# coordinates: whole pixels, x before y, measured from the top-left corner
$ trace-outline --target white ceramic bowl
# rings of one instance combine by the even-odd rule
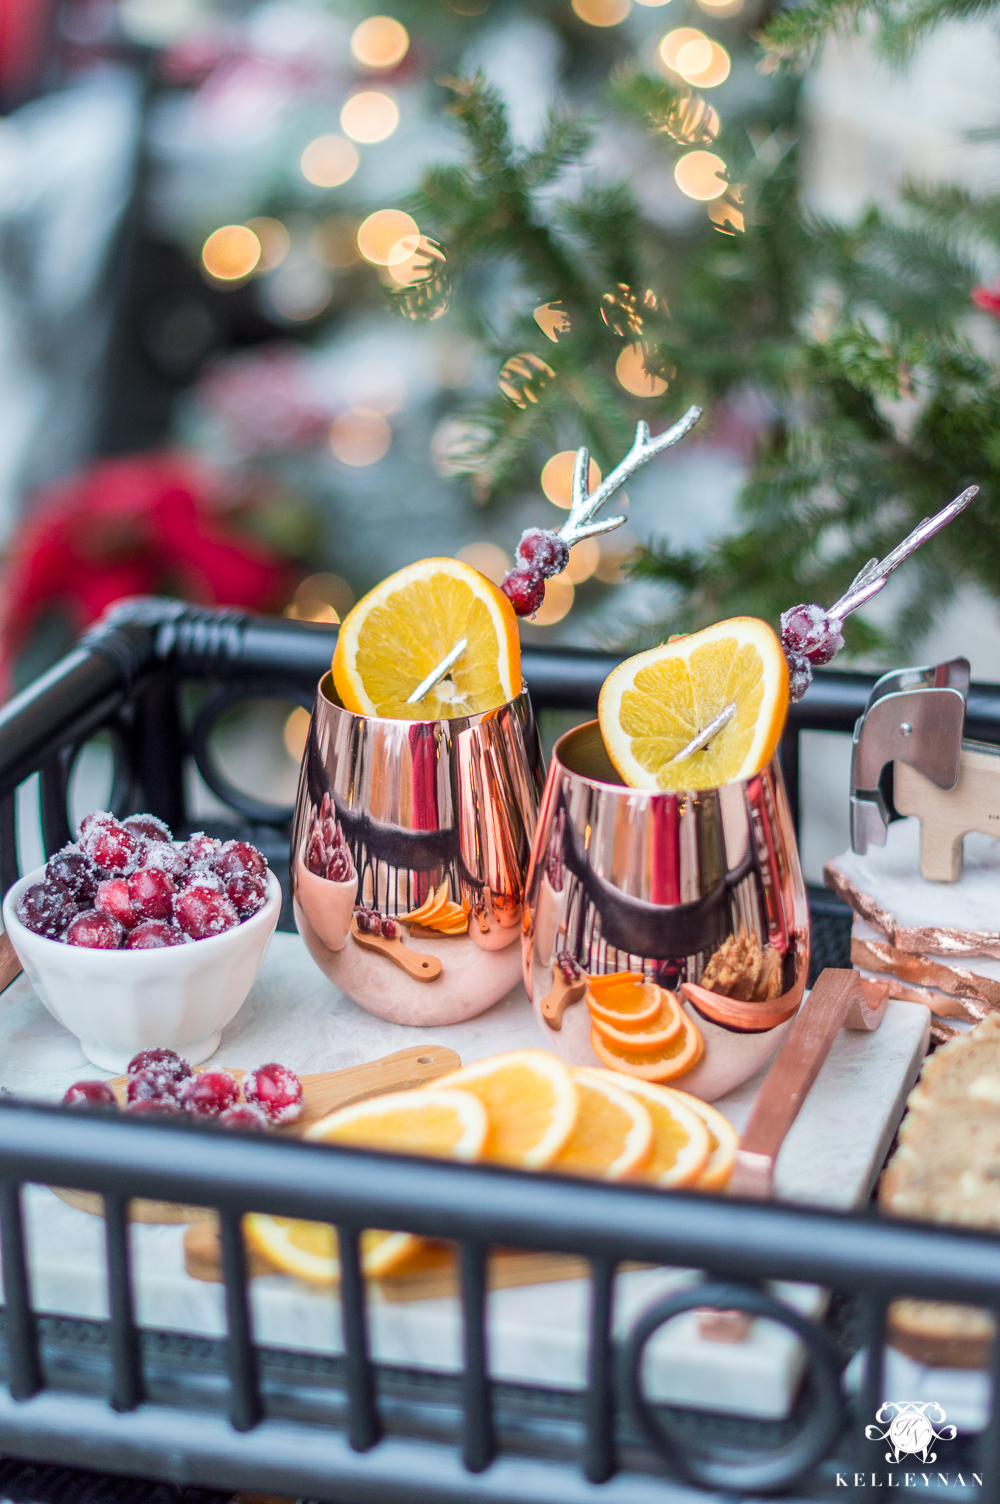
[[[17,903],[27,888],[44,877],[42,866],[13,885],[3,901],[3,917],[8,936],[36,993],[56,1020],[77,1037],[88,1060],[104,1070],[122,1073],[134,1054],[147,1047],[171,1047],[194,1065],[206,1060],[219,1047],[221,1031],[238,1012],[253,985],[280,914],[281,887],[273,872],[268,871],[265,903],[257,913],[223,934],[181,945],[150,950],[110,951],[73,946],[31,932],[17,919]]]

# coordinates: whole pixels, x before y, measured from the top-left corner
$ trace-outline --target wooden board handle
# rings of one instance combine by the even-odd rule
[[[430,983],[441,974],[442,964],[439,958],[408,948],[400,938],[391,939],[362,932],[358,927],[356,918],[351,921],[350,931],[355,941],[363,947],[377,952],[385,956],[414,979]]]
[[[306,1089],[306,1104],[302,1119],[295,1127],[300,1129],[342,1107],[384,1093],[415,1088],[458,1069],[462,1062],[456,1052],[444,1046],[430,1044],[411,1046],[375,1061],[329,1073],[303,1078]]]

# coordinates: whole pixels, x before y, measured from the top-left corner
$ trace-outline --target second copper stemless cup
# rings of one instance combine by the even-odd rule
[[[519,947],[525,877],[544,774],[528,689],[498,708],[469,717],[430,721],[403,721],[356,714],[342,708],[329,673],[320,681],[302,766],[291,852],[295,919],[310,953],[331,981],[362,1006],[381,1017],[404,1024],[442,1025],[480,1014],[506,994],[521,976]],[[429,983],[416,979],[348,938],[355,902],[390,916],[411,913],[444,884],[452,902],[468,911],[468,933],[458,937],[410,926],[407,947],[438,957],[442,973]],[[306,853],[317,828],[331,836],[338,823],[353,860],[354,876],[333,882],[309,870]]]
[[[567,1009],[558,1030],[548,1024],[540,1006],[557,984],[557,957],[565,951],[586,973],[639,972],[673,990],[686,983],[686,1005],[707,1042],[703,1061],[673,1084],[711,1100],[748,1078],[775,1051],[803,996],[809,960],[809,913],[794,829],[777,758],[752,778],[697,792],[648,792],[625,787],[608,758],[596,720],[566,733],[553,749],[527,876],[522,948],[525,983],[539,1023],[550,1044],[572,1064],[601,1064],[590,1043],[590,1017],[583,1001]],[[755,940],[775,976],[766,1001],[741,1000],[738,977],[733,997],[697,985],[714,957],[716,974],[740,936]]]

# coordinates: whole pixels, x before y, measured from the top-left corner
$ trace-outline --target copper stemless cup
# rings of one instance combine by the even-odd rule
[[[685,1004],[707,1041],[704,1061],[672,1084],[711,1100],[748,1078],[775,1051],[802,998],[809,962],[809,916],[793,824],[777,758],[752,778],[697,792],[646,792],[625,787],[608,758],[596,720],[566,733],[553,749],[528,871],[522,949],[524,981],[546,1040],[573,1064],[601,1064],[590,1043],[590,1018],[584,1001],[568,1006],[558,1029],[551,1026],[541,1005],[559,984],[555,958],[565,950],[587,974],[634,971],[675,991],[684,983]],[[726,940],[742,931],[777,951],[780,965],[779,995],[764,1003],[717,995],[697,985],[710,958]]]
[[[521,928],[525,876],[544,773],[528,690],[498,708],[470,717],[429,721],[405,721],[356,714],[343,709],[328,673],[319,684],[301,771],[291,852],[291,873],[296,923],[310,953],[331,981],[367,1010],[398,1023],[441,1025],[477,1015],[504,996],[518,980],[521,964],[516,942]],[[416,910],[444,881],[451,899],[469,910],[469,933],[451,937],[413,926],[405,937],[408,948],[436,956],[443,963],[440,977],[424,983],[350,939],[350,922],[356,902],[393,917]],[[305,857],[316,824],[327,818],[339,822],[358,876],[345,882],[332,882],[307,869]]]

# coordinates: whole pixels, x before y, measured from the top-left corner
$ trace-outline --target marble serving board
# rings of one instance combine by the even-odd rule
[[[385,1023],[358,1008],[322,977],[297,936],[277,933],[248,1001],[224,1033],[215,1063],[246,1070],[274,1058],[303,1073],[352,1066],[424,1040],[448,1046],[468,1062],[502,1049],[544,1046],[522,985],[476,1020],[425,1030]],[[776,1191],[781,1198],[846,1210],[867,1200],[927,1045],[928,1014],[920,1005],[891,1001],[881,1028],[873,1034],[841,1032],[784,1146],[777,1164]],[[765,1418],[783,1417],[790,1409],[803,1364],[800,1346],[787,1330],[757,1321],[744,1341],[729,1345],[701,1339],[692,1313],[675,1321],[651,1343],[646,1382],[652,1396],[686,1405]],[[583,1386],[589,1289],[586,1279],[492,1291],[489,1299],[491,1372],[499,1379],[566,1387]],[[42,1311],[101,1319],[107,1315],[102,1221],[61,1202],[47,1187],[29,1187],[25,1196],[34,1303]],[[74,1039],[51,1018],[22,975],[0,995],[0,1084],[19,1095],[57,1101],[71,1081],[96,1074]],[[184,1273],[183,1227],[133,1225],[138,1317],[143,1326],[216,1336],[225,1333],[223,1290]],[[458,1302],[450,1296],[397,1303],[370,1294],[373,1352],[382,1361],[447,1371],[461,1364]],[[256,1339],[264,1345],[334,1353],[341,1350],[338,1297],[277,1274],[252,1281]],[[616,1283],[616,1329],[623,1334],[651,1302],[695,1277],[688,1271],[655,1269],[624,1272]],[[763,1076],[763,1071],[716,1105],[742,1129]],[[781,1285],[776,1292],[807,1313],[819,1310],[823,1294],[812,1287]]]

